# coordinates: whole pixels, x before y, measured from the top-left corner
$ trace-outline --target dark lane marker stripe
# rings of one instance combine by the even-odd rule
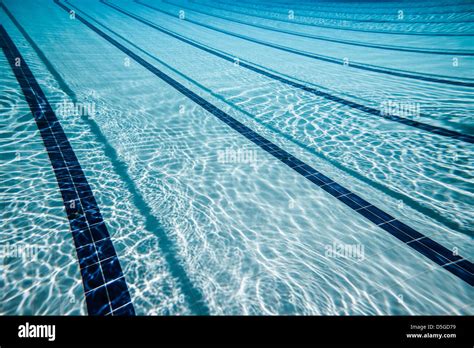
[[[325,99],[356,109],[387,120],[396,122],[438,135],[439,135],[470,143],[474,143],[474,136],[463,134],[458,132],[408,119],[394,115],[387,115],[381,112],[380,110],[338,97],[309,86],[304,85],[299,83],[261,69],[245,62],[241,61],[238,65],[252,71],[291,86]],[[209,47],[198,43],[153,23],[127,11],[126,11],[115,5],[101,0],[102,3],[144,24],[179,40],[227,61],[234,63],[234,57],[228,56]],[[428,115],[421,115],[426,117]]]
[[[184,20],[202,27],[251,42],[301,56],[343,66],[343,60],[323,55],[316,54],[291,48],[286,46],[275,44],[257,39],[247,36],[221,29],[211,25],[206,24],[186,18]],[[448,79],[443,77],[437,77],[411,73],[406,71],[385,68],[362,63],[350,62],[349,67],[398,77],[407,78],[429,82],[468,87],[474,87],[474,82],[468,82]],[[168,12],[147,4],[145,4],[137,0],[133,1],[141,5],[176,18],[177,16]]]
[[[372,222],[450,272],[471,285],[474,285],[473,266],[471,262],[452,252],[443,246],[406,225],[363,199],[332,180],[263,137],[176,81],[106,34],[81,16],[76,13],[76,18],[100,36],[116,47],[156,76],[199,105],[214,116],[276,158],[346,205]],[[54,0],[56,4],[68,12],[72,10],[57,0]]]
[[[236,23],[285,34],[317,40],[361,47],[407,52],[427,54],[447,55],[456,56],[474,56],[474,52],[441,50],[434,50],[418,48],[412,48],[400,46],[380,45],[347,40],[338,39],[322,36],[309,34],[290,30],[286,30],[266,25],[248,22],[230,17],[206,12],[204,11],[180,4],[176,4],[170,1],[163,0],[163,2],[179,8],[185,9],[212,17]]]
[[[185,270],[175,256],[175,247],[167,235],[159,220],[154,215],[152,210],[139,191],[135,183],[128,174],[127,164],[119,158],[117,153],[106,137],[102,132],[98,124],[88,115],[83,115],[82,118],[86,124],[90,127],[91,132],[104,147],[104,153],[109,159],[115,172],[126,186],[127,190],[131,193],[133,203],[145,219],[145,224],[146,230],[150,231],[157,236],[159,248],[163,253],[164,257],[168,264],[171,275],[178,281],[179,285],[192,313],[198,315],[209,315],[210,311],[201,292],[193,284],[187,275]],[[33,48],[63,90],[71,99],[75,104],[78,98],[44,54],[4,4],[0,4],[9,17]]]
[[[20,86],[38,127],[52,165],[60,190],[71,229],[79,262],[83,283],[87,307],[89,315],[135,315],[134,309],[116,252],[94,196],[75,154],[61,126],[46,97],[25,61],[4,28],[0,25],[1,46]],[[18,58],[20,67],[16,64]]]
[[[53,76],[60,86],[63,91],[72,98],[74,103],[78,102],[76,97],[73,91],[66,85],[61,77],[57,72],[52,66],[43,53],[16,19],[3,2],[0,2],[0,8],[2,8],[10,19],[32,47]]]

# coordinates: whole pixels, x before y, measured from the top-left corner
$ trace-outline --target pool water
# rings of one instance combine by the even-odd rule
[[[0,165],[1,229],[0,314],[41,315],[131,314],[144,315],[272,315],[281,314],[345,315],[474,314],[472,264],[474,229],[474,88],[474,5],[468,1],[372,2],[251,1],[117,0],[2,1],[0,22],[23,58],[16,68],[5,43],[1,44]],[[65,134],[96,200],[119,263],[125,288],[119,295],[107,290],[108,311],[97,311],[101,302],[95,295],[110,285],[104,260],[84,268],[82,249],[95,243],[79,245],[64,204],[61,188],[31,106],[31,97],[27,97],[17,74],[27,66],[38,83]],[[379,221],[346,197],[362,200],[386,215]],[[90,268],[97,264],[105,282],[89,291]],[[315,184],[315,177],[331,179],[334,185]],[[116,307],[113,298],[130,294]]]

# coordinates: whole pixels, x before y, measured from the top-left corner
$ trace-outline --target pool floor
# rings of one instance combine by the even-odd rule
[[[366,9],[351,3],[272,2],[232,1],[73,0],[5,1],[0,5],[1,74],[0,183],[1,211],[0,248],[0,315],[473,315],[473,310],[474,142],[473,98],[474,34],[472,6],[467,2],[423,1],[423,8],[414,3],[381,3]]]

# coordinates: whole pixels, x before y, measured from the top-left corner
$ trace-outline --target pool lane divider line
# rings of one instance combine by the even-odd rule
[[[206,12],[202,10],[164,0],[163,2],[179,8],[185,9],[208,16],[244,25],[262,29],[310,39],[336,43],[346,45],[394,51],[427,54],[459,56],[474,56],[474,52],[445,50],[433,50],[413,47],[413,48],[401,46],[395,46],[385,45],[366,43],[358,41],[345,40],[299,32],[290,30],[286,30],[266,25],[248,22],[227,16],[219,15],[212,13]]]
[[[194,285],[179,261],[175,256],[175,247],[172,242],[166,234],[160,222],[153,213],[149,205],[145,200],[128,173],[127,166],[119,157],[116,151],[105,136],[96,122],[89,115],[84,115],[83,120],[89,126],[92,133],[96,138],[98,142],[104,146],[103,152],[109,159],[114,171],[120,178],[130,193],[132,202],[144,218],[145,229],[151,232],[158,237],[158,244],[168,265],[171,276],[176,279],[193,315],[210,315],[210,310],[206,303],[204,296],[198,288]],[[77,97],[57,71],[52,64],[21,25],[2,2],[0,5],[5,11],[9,17],[33,48],[63,90],[71,99],[75,104],[77,101]]]
[[[31,38],[25,30],[16,19],[10,11],[3,2],[0,2],[0,8],[2,8],[13,23],[32,47],[41,60],[46,66],[55,79],[57,81],[61,88],[73,101],[75,103],[77,102],[77,98],[75,94],[64,81],[58,73],[54,68],[41,50]]]
[[[239,66],[247,69],[285,84],[323,98],[378,117],[419,129],[430,133],[455,139],[462,142],[474,143],[474,136],[423,123],[398,116],[383,113],[378,109],[366,106],[331,94],[303,84],[287,79],[283,77],[264,70],[244,61],[240,61]],[[234,64],[235,58],[204,45],[162,27],[142,18],[139,16],[124,10],[114,4],[100,0],[104,4],[144,24],[190,45]],[[138,1],[134,1],[140,4]]]
[[[2,48],[33,115],[49,157],[63,200],[75,246],[81,272],[88,314],[97,316],[108,315],[136,315],[119,260],[97,203],[83,171],[62,127],[46,97],[26,62],[3,26],[0,24],[0,36]]]
[[[417,231],[371,204],[297,158],[271,142],[187,88],[136,54],[76,13],[76,18],[93,31],[156,76],[181,93],[262,149],[340,201],[353,210],[437,264],[472,286],[474,285],[474,268],[471,262]],[[72,10],[58,0],[54,0],[55,3],[69,13]]]
[[[393,69],[367,64],[354,62],[350,62],[347,67],[393,76],[441,84],[452,85],[467,87],[474,87],[474,82],[470,82],[450,79],[444,76],[434,76],[418,74],[403,70]],[[182,20],[226,35],[235,37],[264,46],[273,48],[290,53],[325,62],[338,65],[342,67],[343,65],[343,60],[328,56],[295,49],[290,47],[269,42],[258,39],[226,30],[217,28],[217,27],[187,18]],[[173,17],[177,19],[177,16],[168,12],[150,5],[134,0],[138,4]]]

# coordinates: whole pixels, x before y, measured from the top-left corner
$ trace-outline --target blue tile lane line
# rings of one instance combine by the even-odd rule
[[[462,142],[474,143],[474,136],[465,134],[439,127],[434,126],[394,115],[388,115],[375,108],[370,107],[348,100],[338,97],[312,87],[301,84],[261,69],[246,62],[240,61],[239,66],[255,72],[280,82],[291,86],[325,99],[356,109],[374,116],[380,117],[387,120],[396,122],[441,136],[452,138]],[[115,5],[104,1],[100,1],[106,5],[146,25],[199,49],[232,63],[235,63],[235,57],[223,53],[173,32],[122,9]],[[428,115],[420,115],[425,117]]]
[[[350,67],[368,71],[400,77],[435,83],[468,87],[474,87],[474,82],[470,82],[450,79],[446,77],[441,77],[418,74],[407,71],[392,69],[366,64],[354,62],[349,63]],[[269,42],[268,42],[218,28],[214,26],[203,23],[186,18],[185,21],[231,36],[235,37],[264,46],[270,47],[290,53],[334,64],[341,65],[343,64],[343,60],[327,56],[299,50]],[[133,1],[143,6],[148,7],[154,10],[177,18],[177,15],[168,12],[147,4],[145,4],[137,0]]]
[[[73,236],[81,272],[86,300],[87,308],[89,315],[134,315],[135,313],[118,258],[94,196],[73,150],[58,120],[44,94],[24,59],[4,28],[0,24],[0,36],[2,48],[33,114],[52,165],[58,183]],[[16,66],[16,59],[19,59],[20,66]]]
[[[330,194],[367,219],[450,272],[471,285],[474,285],[474,278],[473,274],[474,268],[472,263],[398,220],[356,195],[305,163],[258,134],[254,131],[176,81],[108,35],[85,19],[76,13],[76,18],[89,28],[162,80],[199,105],[207,111],[252,142]],[[55,3],[69,13],[72,10],[58,0],[54,0]]]
[[[184,296],[191,312],[196,315],[209,315],[210,311],[200,290],[192,282],[187,275],[185,270],[178,259],[176,258],[175,247],[172,242],[168,237],[159,220],[153,215],[152,210],[139,192],[135,184],[127,172],[127,165],[122,160],[118,159],[116,151],[109,143],[105,136],[94,121],[87,117],[83,119],[88,125],[96,138],[100,142],[104,145],[104,154],[110,158],[113,169],[119,176],[125,185],[127,190],[132,194],[131,199],[142,215],[145,219],[145,223],[146,229],[150,231],[158,237],[159,248],[164,251],[164,259],[168,264],[171,275],[178,283],[180,290]],[[61,89],[70,97],[74,103],[77,99],[76,94],[70,88],[45,55],[13,15],[2,2],[0,6],[22,34],[57,81]]]

